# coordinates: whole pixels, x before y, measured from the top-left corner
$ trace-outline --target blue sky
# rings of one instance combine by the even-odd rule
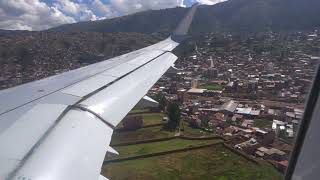
[[[186,7],[190,6],[196,2],[203,4],[213,5],[213,4],[226,0],[0,0],[0,29],[17,30],[43,30],[63,24],[73,23],[81,21],[92,21],[111,18],[125,15],[147,10],[154,9],[154,10],[159,9],[177,7],[177,6]]]

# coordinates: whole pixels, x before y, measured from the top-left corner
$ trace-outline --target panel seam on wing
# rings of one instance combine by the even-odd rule
[[[72,110],[73,109],[79,109],[79,110],[87,112],[98,118],[100,120],[106,125],[112,129],[114,130],[116,127],[109,122],[103,118],[98,114],[93,111],[82,105],[76,104],[78,105],[74,105],[70,106]]]
[[[173,53],[170,51],[163,51],[163,53],[159,55],[145,63],[129,72],[119,77],[113,81],[105,85],[90,93],[85,96],[80,100],[76,103],[74,104],[79,104],[92,96],[108,87],[113,84],[127,76],[131,74],[137,70],[143,67],[153,61],[157,59],[167,53]]]
[[[57,125],[63,118],[71,109],[71,106],[67,106],[63,111],[58,117],[54,123],[49,128],[39,139],[25,155],[21,160],[17,167],[16,166],[14,170],[8,174],[8,178],[6,179],[12,179],[16,174],[23,166],[28,160],[32,155],[33,153],[49,135]]]

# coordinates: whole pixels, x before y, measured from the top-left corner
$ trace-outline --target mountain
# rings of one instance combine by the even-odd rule
[[[193,23],[191,31],[197,33],[201,32],[224,31],[247,31],[251,32],[271,30],[278,31],[283,31],[302,30],[309,29],[320,26],[320,1],[318,0],[231,0],[218,4],[214,6],[204,6],[200,7]]]
[[[33,33],[32,31],[22,30],[6,30],[0,29],[0,37],[3,36],[13,36],[22,35],[26,36],[24,35],[29,35]]]
[[[71,31],[83,31],[106,32],[135,32],[151,34],[152,33],[163,33],[167,34],[170,33],[184,16],[188,9],[184,8],[180,8],[175,8],[159,10],[151,10],[137,13],[130,15],[125,16],[111,19],[95,21],[82,22],[71,24],[64,25],[54,28],[53,28],[48,31],[58,31],[62,32]]]
[[[131,33],[110,33],[88,32],[29,32],[15,31],[11,34],[7,31],[0,31],[0,90],[21,84],[40,79],[66,71],[74,69],[103,60],[107,59],[136,50],[158,42],[160,39],[157,37],[149,34]]]
[[[200,6],[197,12],[191,28],[191,32],[197,34],[197,33],[221,31],[247,31],[251,32],[271,30],[281,31],[296,30],[301,30],[308,29],[320,26],[320,0],[230,0],[211,6]],[[60,26],[49,30],[51,31],[83,31],[106,32],[123,32],[154,33],[169,34],[176,26],[188,10],[188,8],[171,8],[173,9],[151,10],[117,18],[98,21],[83,22]]]

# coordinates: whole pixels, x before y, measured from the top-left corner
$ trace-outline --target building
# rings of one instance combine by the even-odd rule
[[[192,94],[199,95],[203,94],[206,90],[206,89],[191,88],[191,89],[187,91],[187,93]]]
[[[288,160],[285,160],[277,162],[277,169],[284,173],[285,172],[287,168],[289,163],[288,164]]]
[[[269,149],[265,147],[260,147],[260,149],[259,147],[255,153],[256,156],[261,157],[265,159],[273,160],[277,161],[281,161],[286,159],[286,153],[280,150],[275,148],[271,148]]]
[[[204,75],[206,75],[204,76],[210,79],[213,79],[218,77],[218,69],[214,68],[210,68],[206,70]]]
[[[230,115],[234,113],[238,105],[238,103],[237,103],[232,100],[229,101],[225,103],[221,106],[220,111],[227,115]]]
[[[256,129],[255,132],[255,134],[257,138],[260,143],[266,146],[273,143],[275,138],[275,132],[273,131],[264,131],[260,129]]]
[[[247,153],[248,154],[254,154],[256,150],[259,145],[259,143],[255,140],[257,139],[252,138],[247,141],[243,142],[239,144],[236,144],[234,147],[237,149],[239,149]]]

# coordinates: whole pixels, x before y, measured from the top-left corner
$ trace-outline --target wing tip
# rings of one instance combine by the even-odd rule
[[[192,22],[195,14],[199,5],[198,3],[197,3],[193,5],[189,11],[181,21],[177,27],[173,32],[171,36],[172,40],[173,40],[179,43],[183,41],[184,41],[190,37],[188,34],[189,29]]]

